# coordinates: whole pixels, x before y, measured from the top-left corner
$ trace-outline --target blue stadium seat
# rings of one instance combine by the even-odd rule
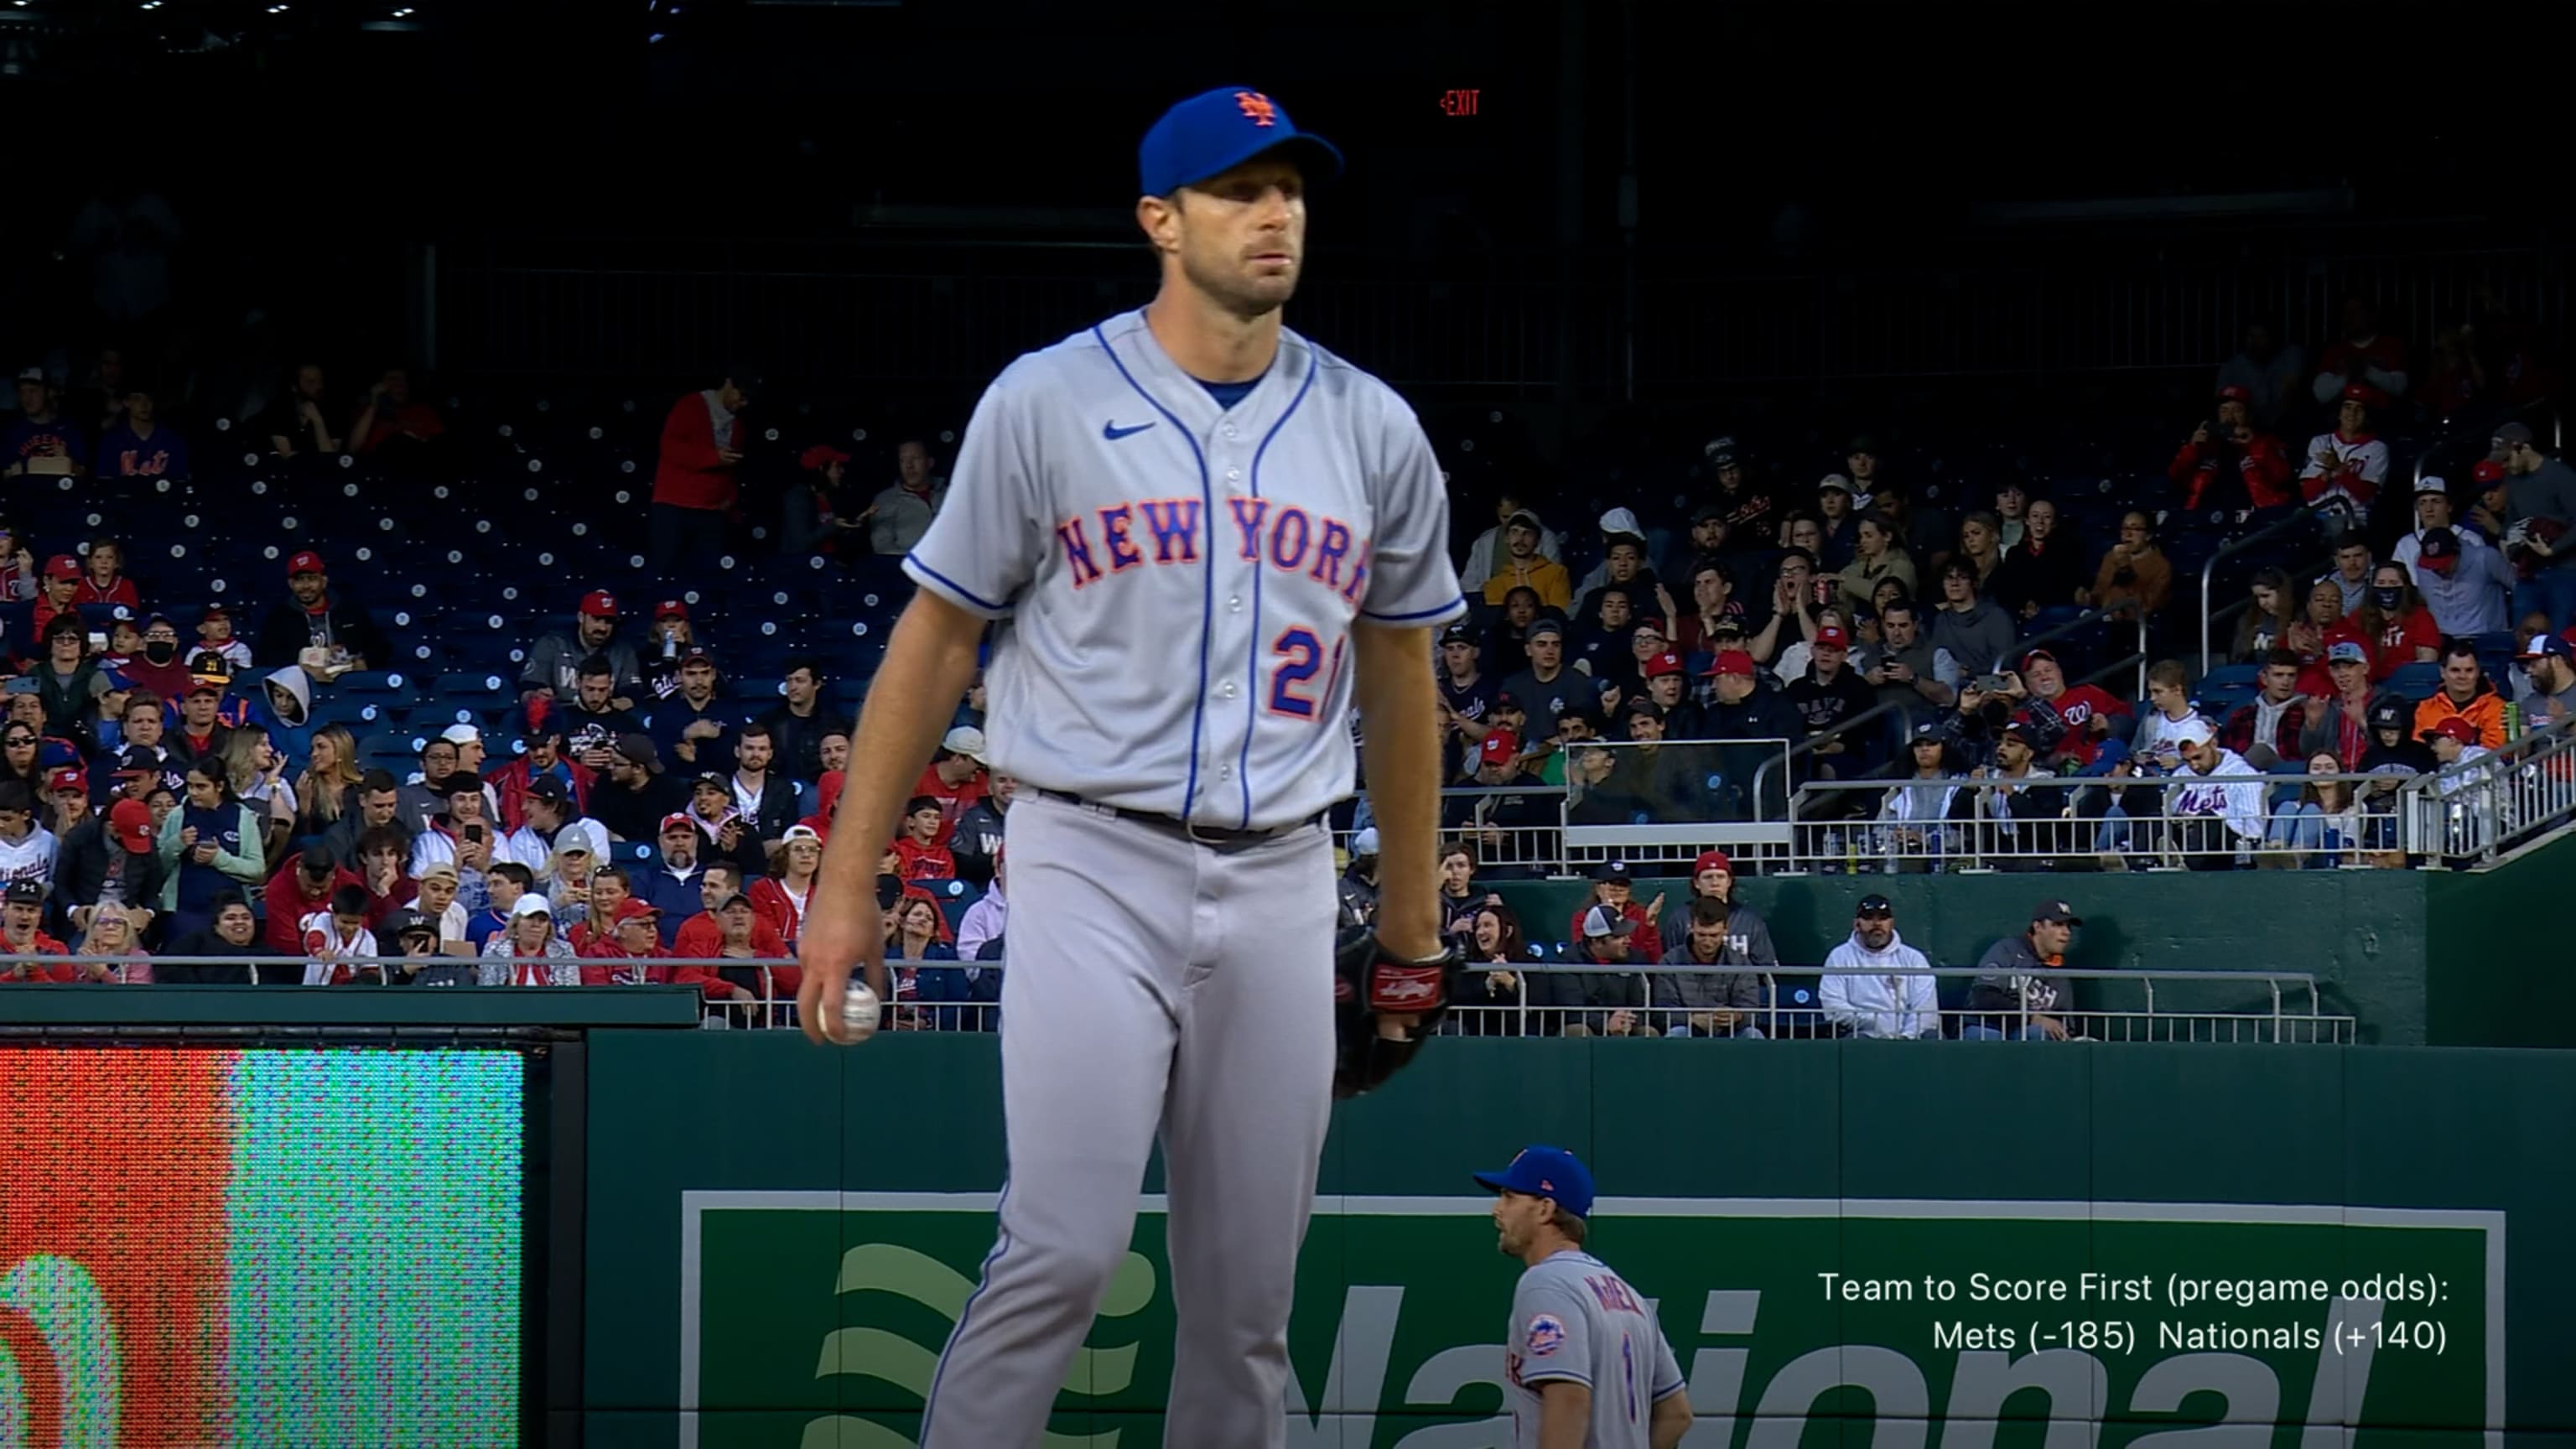
[[[2236,709],[2254,700],[2259,693],[2259,686],[2250,682],[2224,685],[2213,688],[2205,685],[2194,693],[2193,702],[2200,713],[2215,723],[2222,723]]]
[[[2440,667],[2438,662],[2412,662],[2401,666],[2390,674],[2381,687],[2406,699],[2420,701],[2430,696],[2440,688]]]
[[[2258,686],[2261,666],[2250,663],[2231,663],[2215,666],[2199,680],[2196,688],[2204,694],[2214,691],[2254,688]]]
[[[419,737],[404,732],[386,732],[361,737],[358,742],[358,763],[362,769],[384,769],[395,774],[398,779],[418,767]]]

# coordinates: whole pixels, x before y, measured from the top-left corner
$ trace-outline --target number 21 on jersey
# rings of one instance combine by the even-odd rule
[[[1320,703],[1315,681],[1320,672],[1328,682],[1339,675],[1346,636],[1337,635],[1331,645],[1328,665],[1325,647],[1314,630],[1299,624],[1282,630],[1271,643],[1271,682],[1267,708],[1270,713],[1308,721],[1315,719]]]

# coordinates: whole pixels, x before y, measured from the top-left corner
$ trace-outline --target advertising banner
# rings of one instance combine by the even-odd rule
[[[520,1419],[524,1063],[511,1051],[238,1050],[121,1046],[0,1048],[0,1084],[12,1099],[0,1118],[0,1445],[12,1449],[192,1449],[360,1445],[460,1449],[518,1443]]]
[[[2503,1215],[2470,1211],[2119,1203],[1604,1198],[1589,1245],[1650,1296],[1686,1374],[1696,1420],[1688,1446],[1796,1449],[1811,1419],[1876,1420],[1881,1449],[1916,1449],[1940,1420],[1945,1449],[1988,1446],[2016,1420],[2061,1425],[2098,1449],[2120,1449],[2184,1427],[2241,1425],[2234,1442],[2297,1449],[2375,1442],[2480,1446],[2503,1424]],[[971,1193],[687,1192],[681,1210],[681,1443],[707,1449],[892,1449],[909,1444],[936,1359],[994,1238],[993,1198]],[[1323,1198],[1303,1252],[1291,1341],[1288,1444],[1304,1449],[1508,1449],[1502,1346],[1516,1262],[1498,1259],[1486,1198]],[[1159,1198],[1146,1198],[1132,1249],[1066,1382],[1053,1449],[1145,1449],[1159,1443],[1174,1326]]]

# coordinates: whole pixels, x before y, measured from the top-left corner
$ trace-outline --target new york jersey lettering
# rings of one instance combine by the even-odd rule
[[[995,622],[987,668],[987,764],[1029,786],[1077,794],[1101,804],[1237,830],[1289,825],[1317,814],[1355,789],[1353,629],[1436,627],[1465,611],[1447,546],[1448,498],[1439,463],[1411,408],[1382,382],[1285,328],[1264,373],[1240,389],[1211,389],[1166,354],[1140,312],[1127,312],[1014,361],[984,394],[958,443],[945,503],[903,565],[912,582],[954,607]]]

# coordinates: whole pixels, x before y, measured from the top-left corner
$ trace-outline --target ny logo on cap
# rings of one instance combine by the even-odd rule
[[[1258,127],[1270,127],[1275,124],[1276,108],[1263,94],[1255,92],[1237,92],[1235,98],[1243,114]]]

